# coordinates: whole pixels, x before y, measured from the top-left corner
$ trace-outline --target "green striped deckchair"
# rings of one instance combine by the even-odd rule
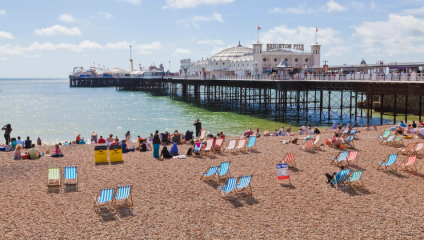
[[[51,187],[55,187],[55,186],[60,188],[61,186],[61,168],[59,167],[51,167],[49,168],[48,169],[48,177],[47,188]]]
[[[364,187],[364,185],[361,177],[362,177],[363,170],[362,169],[360,170],[354,170],[352,174],[348,180],[348,182],[351,188],[356,189],[363,189]]]

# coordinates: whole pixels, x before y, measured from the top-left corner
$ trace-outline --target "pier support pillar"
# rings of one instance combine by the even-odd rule
[[[383,114],[384,116],[383,108],[384,110],[383,106],[384,100],[383,102],[384,96],[385,95],[381,94],[380,103],[380,125],[383,125]]]
[[[394,119],[394,124],[393,122],[394,126],[396,124],[397,110],[397,95],[394,95],[394,115],[393,113]]]
[[[407,116],[408,110],[407,112],[408,106],[408,95],[405,95],[405,125],[407,122]]]

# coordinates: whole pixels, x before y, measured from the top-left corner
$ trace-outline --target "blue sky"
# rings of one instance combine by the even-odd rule
[[[192,0],[61,0],[39,1],[21,0],[17,1],[3,1],[0,5],[0,78],[19,77],[66,77],[75,66],[89,67],[96,63],[110,68],[117,67],[129,70],[129,45],[133,45],[133,57],[135,65],[149,66],[153,62],[157,65],[162,62],[168,70],[171,60],[171,69],[176,72],[179,68],[179,59],[190,58],[196,60],[209,57],[223,49],[237,45],[240,40],[242,45],[249,46],[256,40],[256,26],[260,24],[260,40],[264,43],[280,43],[305,44],[305,50],[310,51],[309,45],[315,41],[315,27],[318,26],[318,42],[322,45],[321,60],[329,60],[329,65],[348,64],[356,64],[363,58],[369,63],[374,63],[380,59],[386,62],[423,62],[424,42],[424,2],[415,0],[391,1],[348,1],[336,0],[314,1]]]

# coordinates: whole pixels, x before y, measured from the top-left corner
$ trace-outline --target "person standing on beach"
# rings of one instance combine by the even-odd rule
[[[199,120],[198,118],[195,122],[194,120],[193,126],[194,124],[196,128],[196,137],[199,137],[200,135],[201,130],[202,128],[202,124]]]
[[[157,129],[155,132],[155,134],[153,138],[153,157],[158,158],[160,157],[159,152],[161,139],[160,141],[159,132]]]
[[[91,141],[93,141],[97,144],[98,143],[97,136],[97,135],[94,131],[91,136]]]
[[[10,139],[10,135],[13,130],[11,127],[11,124],[8,124],[4,126],[1,130],[4,130],[5,131],[4,136],[4,137],[6,141],[6,145],[9,145]]]
[[[80,144],[79,143],[81,139],[80,134],[78,134],[76,138],[76,144]]]

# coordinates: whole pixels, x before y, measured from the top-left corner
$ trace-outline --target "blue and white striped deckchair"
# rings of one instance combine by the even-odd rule
[[[390,144],[388,145],[395,146],[405,146],[402,140],[403,136],[404,135],[397,135],[395,139],[387,144]]]
[[[227,174],[229,175],[229,173],[230,161],[226,161],[228,162],[222,162],[220,165],[219,170],[216,175],[216,178],[218,182],[220,181],[221,177]]]
[[[398,157],[398,154],[390,154],[388,157],[388,158],[387,162],[379,162],[380,165],[379,166],[377,169],[378,171],[380,168],[384,168],[385,171],[387,171],[387,168],[390,168],[394,170],[395,171],[397,171],[396,165],[393,165],[396,161]]]
[[[345,182],[348,178],[350,171],[350,169],[344,169],[346,170],[342,170],[334,177],[332,182],[336,187],[338,190],[338,185],[343,184],[345,184]]]
[[[250,136],[249,139],[249,141],[247,145],[246,144],[246,149],[249,151],[253,149],[255,146],[256,140],[256,136]]]
[[[345,139],[346,140],[342,143],[346,145],[346,147],[351,146],[349,147],[354,147],[354,142],[353,144],[354,136],[352,135],[350,135]]]
[[[240,180],[238,184],[237,185],[237,194],[241,200],[242,196],[253,196],[253,194],[250,183],[251,181],[252,175],[246,175],[248,176],[244,176],[240,177]],[[243,195],[241,194],[244,193]]]
[[[396,135],[391,135],[385,139],[381,139],[380,142],[380,144],[388,144],[394,140],[395,136]]]
[[[67,185],[75,185],[75,189],[79,188],[78,187],[77,174],[77,167],[75,166],[71,166],[67,167],[64,167],[64,173],[65,177],[64,182],[64,186],[66,189]],[[71,183],[67,182],[67,180],[75,180]]]
[[[219,167],[220,166],[211,166],[213,167],[208,167],[210,168],[206,171],[201,173],[203,175],[200,178],[201,181],[203,179],[209,182],[209,179],[215,177],[216,174]]]
[[[99,212],[100,213],[105,210],[103,210],[100,208],[104,206],[108,207],[113,205],[110,204],[112,204],[114,195],[114,188],[107,188],[109,189],[104,189],[100,190],[100,192],[99,197],[96,197],[94,207],[95,211]]]
[[[364,187],[364,185],[361,178],[362,176],[363,170],[354,170],[350,178],[349,177],[348,182],[351,188],[356,189],[363,189]]]
[[[229,193],[230,194],[233,190],[236,190],[237,184],[237,177],[233,177],[235,178],[229,178],[225,186],[219,186],[220,193],[222,194],[225,199]]]
[[[344,152],[339,152],[334,159],[333,157],[332,160],[332,161],[330,165],[334,164],[338,166],[340,166],[345,160],[347,164],[348,153],[350,152],[346,151],[342,151]]]
[[[356,135],[357,131],[356,129],[352,129],[349,134],[349,135],[355,137],[353,138],[358,139],[358,136]]]
[[[192,153],[192,154],[194,157],[199,156],[200,156],[201,153],[202,143],[195,143],[194,146]]]
[[[116,192],[114,200],[115,206],[116,209],[133,207],[132,194],[132,185],[128,185],[124,186],[118,187]],[[119,206],[117,201],[121,201],[118,203],[126,203],[126,205],[121,205]]]

